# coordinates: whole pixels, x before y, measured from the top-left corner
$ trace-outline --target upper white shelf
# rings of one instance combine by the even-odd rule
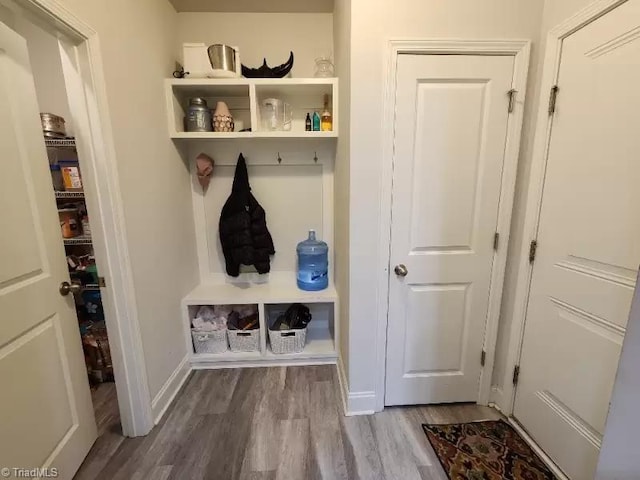
[[[338,137],[338,78],[302,78],[264,79],[232,78],[230,79],[169,79],[165,80],[168,116],[168,125],[170,137],[176,139],[248,139],[255,138],[298,139],[311,138],[320,139],[325,138],[329,139]],[[184,132],[184,118],[189,101],[192,97],[202,97],[206,99],[210,108],[215,108],[216,102],[223,101],[228,104],[237,126],[242,124],[243,128],[251,128],[251,132]],[[293,115],[292,128],[288,131],[266,131],[261,129],[260,112],[261,102],[267,98],[279,98],[292,105]],[[306,113],[321,112],[325,95],[328,95],[333,119],[333,130],[328,132],[316,131],[305,131]]]

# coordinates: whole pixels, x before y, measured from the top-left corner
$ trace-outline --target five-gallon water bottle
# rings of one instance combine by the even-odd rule
[[[297,283],[298,287],[303,290],[312,291],[322,290],[328,287],[328,247],[325,242],[316,240],[316,234],[314,230],[310,230],[308,238],[297,245],[298,264]]]

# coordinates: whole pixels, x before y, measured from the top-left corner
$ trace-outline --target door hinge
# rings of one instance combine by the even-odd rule
[[[532,263],[535,261],[537,250],[538,245],[536,240],[532,240],[530,244],[529,255],[529,262]]]
[[[508,107],[508,113],[512,113],[515,107],[515,102],[518,91],[514,89],[512,89],[508,91],[509,98]]]
[[[494,236],[493,248],[497,251],[498,250],[499,242],[499,234],[497,231]]]
[[[517,364],[514,368],[512,381],[514,385],[517,385],[519,378],[520,370],[520,366],[518,365]]]
[[[104,277],[100,276],[98,276],[98,286],[101,287],[106,287],[106,282]]]
[[[481,366],[485,366],[486,360],[486,351],[484,350],[482,350],[481,355]]]
[[[548,111],[549,115],[553,115],[555,113],[556,107],[557,96],[559,91],[559,87],[555,84],[551,89],[550,93]]]

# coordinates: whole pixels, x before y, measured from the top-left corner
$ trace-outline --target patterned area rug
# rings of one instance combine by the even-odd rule
[[[503,421],[483,421],[470,423],[439,425],[429,425],[423,424],[423,428],[450,480],[558,480],[514,429]]]

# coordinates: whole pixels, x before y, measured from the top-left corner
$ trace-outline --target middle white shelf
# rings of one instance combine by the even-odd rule
[[[231,79],[167,79],[165,83],[168,115],[168,126],[170,137],[174,139],[214,139],[218,138],[235,139],[268,138],[324,138],[329,139],[338,137],[338,78],[300,78],[266,79],[233,78]],[[214,109],[217,101],[223,101],[228,105],[236,123],[236,132],[185,132],[184,119],[190,98],[199,97],[207,100],[209,108]],[[292,121],[290,130],[282,131],[269,131],[262,128],[260,113],[261,102],[267,98],[278,98],[290,104],[292,108]],[[333,127],[331,131],[305,131],[306,113],[322,112],[325,94],[329,97],[330,107],[333,119]],[[243,133],[239,127],[252,130]]]

